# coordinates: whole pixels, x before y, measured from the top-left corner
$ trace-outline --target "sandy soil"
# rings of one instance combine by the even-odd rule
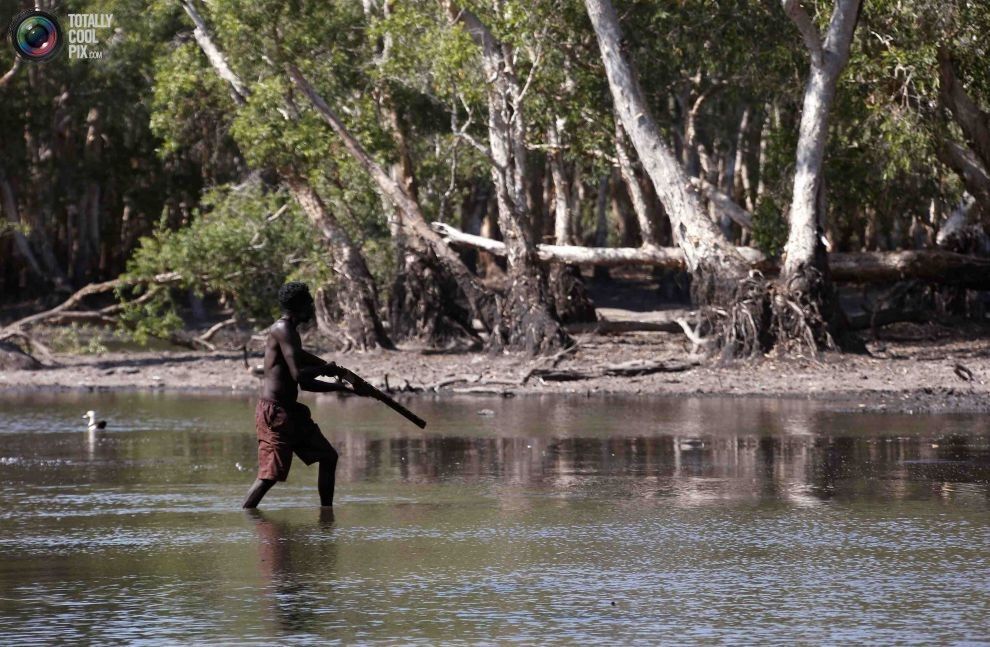
[[[726,366],[690,360],[684,335],[659,332],[580,336],[578,349],[559,357],[536,360],[518,355],[494,356],[482,353],[439,353],[406,348],[400,351],[323,355],[359,373],[378,386],[387,383],[393,389],[445,394],[498,393],[505,395],[536,393],[773,396],[830,400],[843,407],[917,412],[990,410],[990,339],[985,330],[963,329],[932,325],[898,324],[884,329],[878,339],[867,342],[872,355],[827,354],[820,361],[765,359],[755,362],[736,362]],[[108,353],[100,355],[55,355],[53,367],[33,371],[15,370],[0,371],[0,390],[83,389],[257,390],[259,381],[245,369],[243,354],[238,349],[206,353],[188,351]],[[659,364],[668,370],[637,376],[602,375],[603,366],[636,362]],[[588,374],[588,378],[557,382],[532,371],[555,370],[562,378]]]

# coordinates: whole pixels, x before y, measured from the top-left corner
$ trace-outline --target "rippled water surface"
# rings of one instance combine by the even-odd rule
[[[378,403],[331,397],[306,400],[340,454],[335,518],[319,511],[315,470],[295,461],[287,483],[276,485],[255,515],[237,509],[256,467],[252,399],[241,397],[147,394],[0,395],[0,634],[2,643],[210,643],[263,645],[319,642],[726,643],[990,643],[990,432],[985,416],[909,416],[835,412],[811,402],[733,399],[549,398],[412,400],[406,403],[430,423],[424,434]],[[110,421],[107,429],[90,435],[81,416],[89,408]]]

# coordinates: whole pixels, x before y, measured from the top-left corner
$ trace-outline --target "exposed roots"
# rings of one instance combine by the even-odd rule
[[[703,348],[709,356],[718,355],[722,362],[735,358],[752,358],[775,350],[778,354],[795,355],[806,355],[817,358],[820,350],[835,350],[835,344],[820,306],[826,287],[820,272],[813,268],[806,268],[803,272],[784,282],[767,280],[759,271],[751,271],[748,276],[739,282],[729,305],[724,307],[713,305],[701,308],[699,323],[694,332],[696,348]]]
[[[403,269],[398,272],[392,285],[389,302],[389,318],[392,338],[397,341],[415,341],[430,346],[440,348],[451,345],[478,344],[479,338],[472,326],[471,308],[467,298],[452,275],[447,272],[432,253],[418,254],[410,252],[405,255]]]
[[[572,345],[573,341],[561,325],[542,270],[535,266],[535,272],[527,276],[525,272],[520,272],[513,278],[501,305],[499,320],[488,341],[488,350],[492,352],[521,351],[534,356],[555,353]]]
[[[806,352],[812,356],[817,356],[820,350],[836,350],[836,344],[829,330],[829,323],[822,309],[822,304],[828,305],[834,297],[820,270],[813,267],[806,267],[799,273],[785,281],[782,286],[776,286],[772,294],[771,306],[772,314],[771,330],[775,338],[775,347],[780,352],[790,354],[799,354]]]

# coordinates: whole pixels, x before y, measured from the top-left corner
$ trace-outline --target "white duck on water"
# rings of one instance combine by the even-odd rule
[[[101,420],[97,421],[95,418],[95,413],[93,410],[89,410],[81,417],[88,418],[88,425],[87,427],[88,431],[92,431],[105,429],[107,425],[106,420]]]

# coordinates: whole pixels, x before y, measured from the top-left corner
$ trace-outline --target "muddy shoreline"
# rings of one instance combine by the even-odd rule
[[[479,353],[440,353],[416,349],[321,355],[350,368],[378,386],[387,385],[402,395],[519,395],[534,394],[751,397],[819,400],[841,409],[914,413],[990,412],[990,340],[963,334],[959,330],[917,326],[885,332],[885,338],[869,341],[870,355],[827,354],[818,359],[764,359],[719,366],[716,362],[691,359],[682,336],[660,333],[636,333],[582,338],[576,350],[553,359]],[[213,353],[182,351],[55,355],[44,370],[0,370],[0,392],[143,390],[254,393],[259,380],[247,371],[241,350],[221,350]],[[602,374],[607,366],[619,367],[619,374]],[[256,363],[259,355],[253,352],[249,362]],[[632,375],[642,367],[648,374]]]

